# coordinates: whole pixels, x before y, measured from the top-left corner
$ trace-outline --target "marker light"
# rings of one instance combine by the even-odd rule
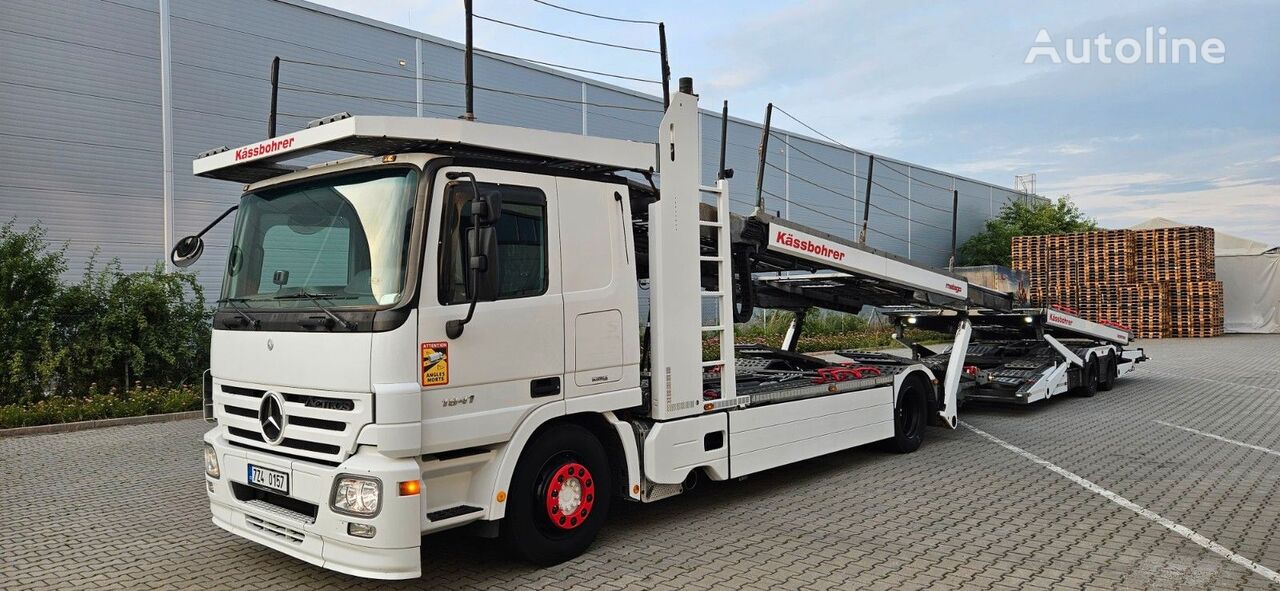
[[[1033,322],[1033,318],[1030,316],[1025,316],[1024,318],[1024,322],[1029,324]]]
[[[421,482],[418,480],[413,480],[409,481],[403,481],[398,484],[400,496],[411,496],[418,495],[421,491]]]
[[[915,317],[908,317],[907,319],[907,323],[913,325],[917,323],[917,318]]]

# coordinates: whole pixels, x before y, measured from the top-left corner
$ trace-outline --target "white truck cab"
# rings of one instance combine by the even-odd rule
[[[679,493],[695,478],[728,479],[878,440],[900,453],[918,448],[929,420],[954,428],[960,363],[940,375],[910,358],[829,362],[785,350],[734,346],[732,324],[756,307],[828,305],[842,310],[902,299],[963,309],[975,291],[962,280],[758,211],[746,219],[728,214],[728,178],[703,186],[697,98],[684,84],[671,98],[656,145],[455,120],[338,116],[259,144],[204,153],[193,163],[196,175],[247,183],[239,205],[214,325],[207,409],[216,426],[205,435],[206,483],[214,522],[227,531],[328,569],[370,578],[394,579],[419,577],[422,534],[470,524],[480,533],[499,536],[518,555],[541,565],[564,561],[586,551],[615,501],[655,501]],[[837,300],[811,300],[775,281],[754,294],[753,279],[789,268],[840,271]],[[199,235],[180,240],[171,257],[175,264],[190,265],[204,248]],[[328,151],[357,155],[299,168],[287,161]],[[960,323],[955,349],[965,350],[969,327]],[[661,173],[661,191],[647,181]]]

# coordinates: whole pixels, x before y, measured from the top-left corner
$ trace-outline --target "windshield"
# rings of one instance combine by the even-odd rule
[[[409,257],[418,172],[413,169],[399,167],[334,176],[246,194],[241,201],[222,289],[222,301],[247,302],[252,308],[301,308],[357,306],[387,306],[398,302],[405,287],[407,262]]]

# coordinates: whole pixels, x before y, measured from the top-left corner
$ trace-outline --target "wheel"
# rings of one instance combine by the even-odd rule
[[[1076,390],[1077,395],[1084,397],[1091,397],[1095,396],[1099,389],[1098,362],[1097,357],[1091,357],[1086,361],[1082,370],[1082,383]]]
[[[927,420],[926,416],[928,405],[925,389],[916,378],[905,381],[898,397],[898,403],[894,411],[894,437],[885,441],[885,447],[890,451],[897,453],[910,453],[918,449],[922,443]]]
[[[595,539],[609,512],[612,495],[611,473],[604,447],[590,431],[577,425],[555,425],[536,437],[523,452],[512,476],[507,511],[500,527],[500,537],[513,553],[530,562],[542,566],[554,565],[581,555]]]
[[[1107,356],[1105,361],[1102,365],[1102,370],[1098,382],[1098,390],[1103,391],[1109,391],[1113,389],[1117,378],[1117,364],[1114,352],[1110,352]]]

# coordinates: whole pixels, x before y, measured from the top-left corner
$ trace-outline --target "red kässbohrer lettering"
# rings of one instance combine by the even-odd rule
[[[288,137],[275,139],[252,146],[237,149],[235,152],[235,160],[238,161],[265,155],[270,154],[277,151],[289,149],[296,138]]]
[[[841,261],[845,256],[844,252],[829,247],[823,244],[808,240],[796,238],[793,234],[785,231],[778,231],[775,236],[775,240],[778,244],[837,261]]]

